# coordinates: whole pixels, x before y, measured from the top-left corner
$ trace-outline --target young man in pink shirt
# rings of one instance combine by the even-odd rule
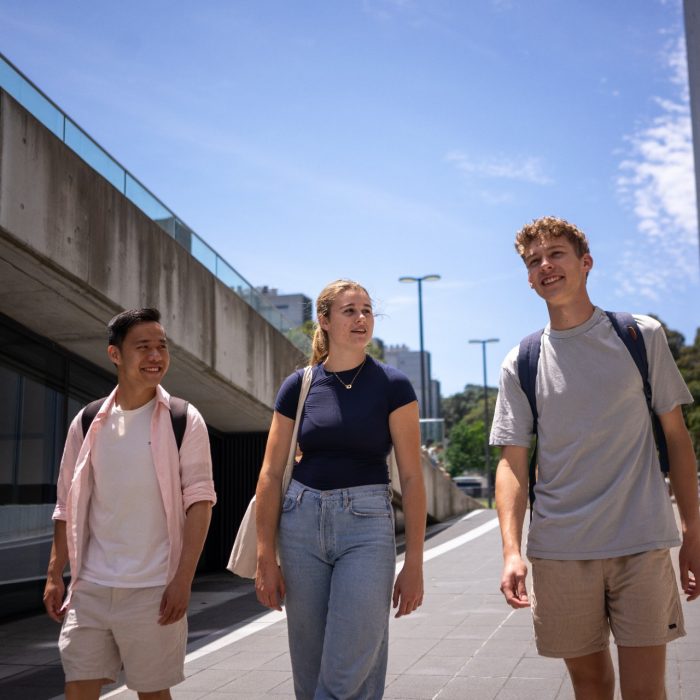
[[[169,367],[168,343],[157,309],[123,311],[109,322],[108,355],[117,368],[117,387],[105,400],[83,436],[83,411],[79,412],[69,428],[58,480],[54,538],[43,601],[50,618],[63,623],[59,644],[66,680],[66,700],[97,700],[102,684],[114,681],[123,665],[127,684],[143,700],[169,700],[169,688],[183,680],[187,632],[186,613],[196,567],[208,531],[212,507],[216,501],[207,428],[201,414],[186,403],[186,424],[179,451],[171,411],[171,398],[160,385]],[[62,573],[70,562],[71,582],[66,599]]]

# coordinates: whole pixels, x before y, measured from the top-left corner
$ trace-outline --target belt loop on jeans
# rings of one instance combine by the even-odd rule
[[[301,505],[303,495],[306,489],[302,488],[299,492],[296,498],[296,502],[297,506]]]
[[[350,500],[349,491],[345,488],[342,493],[343,493],[343,508],[346,509],[349,507]]]

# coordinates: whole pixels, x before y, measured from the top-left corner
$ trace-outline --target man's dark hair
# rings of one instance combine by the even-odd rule
[[[121,349],[123,341],[131,327],[138,324],[148,322],[159,322],[161,317],[159,310],[152,308],[136,309],[126,310],[118,314],[111,319],[107,326],[108,332],[108,344],[113,345]]]

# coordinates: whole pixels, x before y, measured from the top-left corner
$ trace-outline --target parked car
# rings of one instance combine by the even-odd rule
[[[468,495],[474,497],[481,497],[486,487],[485,480],[483,477],[475,476],[459,476],[453,477],[453,481],[457,487]]]

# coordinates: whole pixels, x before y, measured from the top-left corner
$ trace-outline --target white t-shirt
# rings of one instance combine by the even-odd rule
[[[89,538],[80,577],[95,583],[113,587],[136,588],[164,585],[167,581],[169,542],[165,512],[150,447],[151,421],[155,406],[155,399],[135,410],[123,410],[115,404],[96,438],[91,454],[92,476],[94,483],[89,507],[88,526]]]
[[[527,549],[528,556],[552,559],[593,559],[614,557],[678,545],[678,533],[657,456],[641,376],[631,356],[603,310],[596,308],[591,318],[581,326],[561,332],[546,327],[542,339],[536,386],[538,418],[538,477]],[[650,317],[634,315],[646,346],[654,411],[660,415],[693,400],[673,360],[661,325]],[[500,386],[490,440],[491,444],[530,447],[533,416],[517,375],[518,346],[508,353],[501,368]]]

